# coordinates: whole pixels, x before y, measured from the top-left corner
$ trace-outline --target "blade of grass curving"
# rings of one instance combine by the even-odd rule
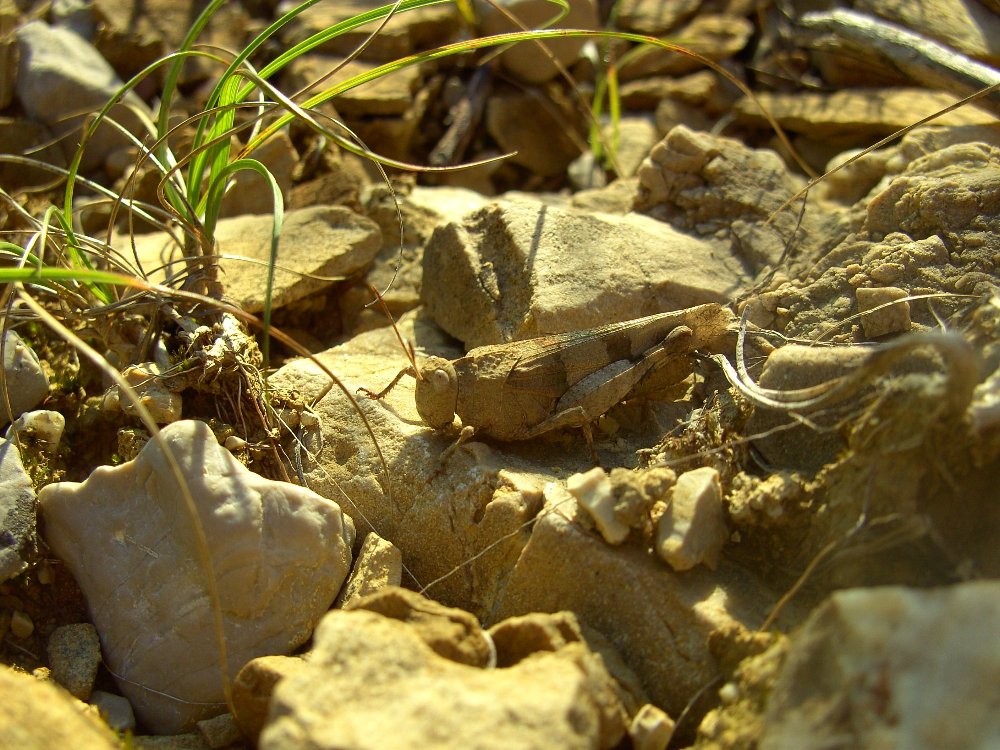
[[[206,236],[213,237],[224,190],[231,176],[242,171],[249,171],[260,175],[270,186],[273,199],[273,217],[267,278],[265,289],[262,334],[263,332],[262,352],[265,371],[269,369],[269,354],[271,307],[275,268],[277,263],[280,237],[284,215],[284,205],[280,187],[271,172],[258,160],[243,158],[228,164],[216,177],[206,194],[208,198],[205,225]]]

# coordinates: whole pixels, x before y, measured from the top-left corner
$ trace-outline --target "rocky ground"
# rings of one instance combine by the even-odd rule
[[[316,110],[347,125],[373,152],[418,165],[480,164],[460,171],[393,172],[390,189],[369,161],[294,124],[253,153],[272,172],[287,207],[270,306],[266,294],[273,198],[261,179],[238,177],[224,199],[216,232],[221,300],[274,322],[288,337],[271,341],[270,367],[239,317],[169,294],[82,309],[70,292],[27,291],[108,363],[102,369],[28,304],[25,289],[5,295],[4,365],[8,431],[0,452],[0,745],[13,747],[258,748],[995,748],[1000,741],[997,634],[1000,630],[1000,93],[985,96],[861,152],[982,87],[1000,84],[1000,7],[995,0],[808,2],[572,0],[564,28],[605,28],[669,38],[705,59],[613,40],[569,38],[428,61],[343,93]],[[63,200],[58,177],[38,165],[68,166],[84,116],[99,109],[126,79],[177,48],[203,2],[0,2],[0,217],[5,239],[23,247],[46,208]],[[173,289],[190,284],[178,236],[101,198],[100,189],[157,205],[159,174],[119,132],[102,125],[85,150],[75,205],[78,233],[113,248],[106,262]],[[458,6],[444,2],[397,15],[349,62],[372,28],[351,31],[293,62],[272,80],[287,95],[335,70],[327,83],[448,42],[510,30],[508,19],[484,2],[472,28]],[[218,48],[241,49],[285,7],[248,0],[223,4],[202,38]],[[259,67],[298,41],[378,4],[318,2],[259,50]],[[173,123],[200,112],[219,66],[203,57],[185,67]],[[163,77],[143,79],[115,111],[127,129],[154,114]],[[450,381],[440,362],[372,400],[409,362],[403,342],[412,342],[418,368],[430,356],[454,362],[458,396],[424,398]],[[594,93],[613,76],[622,116],[595,115]],[[505,6],[536,25],[554,12],[523,0]],[[504,365],[515,368],[504,393],[494,382]],[[152,439],[136,402],[162,427]],[[371,297],[378,286],[399,333]]]

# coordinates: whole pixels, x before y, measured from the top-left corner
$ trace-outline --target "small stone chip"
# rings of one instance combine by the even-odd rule
[[[858,308],[863,313],[861,320],[866,338],[873,339],[893,333],[901,333],[909,331],[911,327],[910,308],[909,303],[901,300],[909,295],[905,290],[895,287],[882,287],[878,288],[858,288],[856,292]],[[874,309],[889,304],[881,309]]]
[[[79,623],[59,627],[54,630],[49,638],[47,650],[52,677],[75,697],[86,701],[90,696],[101,659],[100,643],[95,627],[89,623]]]
[[[723,516],[721,483],[718,472],[712,467],[704,467],[683,473],[677,480],[668,509],[659,519],[657,533],[657,552],[676,571],[689,570],[701,562],[714,570],[728,535]]]

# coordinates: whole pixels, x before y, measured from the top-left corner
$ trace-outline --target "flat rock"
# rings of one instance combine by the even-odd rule
[[[588,29],[593,31],[600,27],[596,0],[568,0],[568,14],[555,23],[547,23],[560,14],[560,8],[545,0],[503,0],[496,2],[478,0],[475,4],[479,33],[484,36],[540,28]],[[500,56],[501,65],[510,74],[528,84],[540,84],[555,78],[560,71],[553,57],[564,67],[572,66],[586,41],[585,36],[543,41],[546,51],[532,41],[519,42]],[[521,24],[515,24],[507,15],[513,15]]]
[[[535,95],[518,91],[507,91],[490,97],[486,104],[485,121],[486,128],[503,152],[511,154],[510,161],[544,177],[555,177],[563,174],[571,163],[580,153],[580,139],[570,137],[568,130],[576,126],[577,113],[570,109],[565,99],[557,97],[548,107],[540,107]]]
[[[50,750],[54,748],[72,748],[80,750],[118,750],[121,746],[117,737],[96,715],[80,710],[84,705],[53,684],[3,666],[0,669],[0,734],[5,746],[22,750]]]
[[[713,61],[723,60],[740,52],[747,44],[754,31],[754,26],[747,20],[741,17],[704,14],[699,15],[677,32],[670,40]],[[651,76],[678,76],[694,72],[705,67],[700,61],[674,51],[649,45],[621,66],[620,75],[623,82]]]
[[[46,539],[55,554],[62,558],[83,591],[110,669],[122,678],[119,685],[146,726],[162,733],[176,733],[224,709],[218,648],[205,570],[188,510],[160,443],[151,439],[135,460],[116,467],[98,467],[84,483],[58,483],[43,488],[39,502],[46,521]],[[254,656],[287,653],[306,640],[322,613],[329,607],[348,573],[353,529],[345,524],[337,504],[298,486],[263,479],[247,470],[219,445],[205,423],[184,420],[165,427],[160,434],[179,464],[204,531],[222,611],[230,677]]]
[[[313,278],[306,275],[342,278],[358,272],[371,262],[381,246],[381,234],[376,224],[344,207],[334,206],[318,206],[289,212],[285,215],[274,278],[272,310],[328,287],[334,281]],[[220,254],[242,256],[251,260],[222,259],[220,277],[228,296],[248,312],[257,313],[263,311],[273,217],[245,215],[219,220],[216,232]],[[148,274],[168,262],[171,274],[183,273],[184,268],[179,249],[166,234],[155,233],[136,237],[137,252]],[[155,280],[163,277],[153,274]]]
[[[70,693],[81,700],[89,700],[101,658],[100,643],[96,629],[89,623],[79,623],[56,628],[49,637],[47,652],[52,677]]]
[[[280,680],[305,668],[305,662],[302,657],[290,656],[263,656],[250,660],[238,674],[233,684],[233,705],[235,709],[235,718],[243,734],[257,746],[260,733],[266,723],[272,695],[275,687]]]
[[[955,103],[956,97],[948,93],[916,88],[895,87],[883,89],[846,89],[828,94],[815,92],[756,92],[760,106],[749,99],[742,99],[733,106],[739,122],[770,128],[760,111],[762,105],[786,130],[822,137],[849,134],[866,143],[875,137],[887,135]],[[974,107],[963,107],[935,119],[935,124],[945,126],[982,125],[994,123],[995,117]]]
[[[379,28],[380,20],[344,32],[326,41],[315,51],[343,56],[354,55],[363,42],[367,42],[360,54],[360,59],[382,62],[393,61],[419,50],[428,48],[447,42],[459,31],[461,23],[459,11],[453,4],[444,3],[395,14],[384,27]],[[384,6],[379,0],[348,0],[336,3],[317,3],[303,12],[283,30],[281,37],[286,47],[294,46],[311,35],[325,31],[331,27],[357,15]],[[368,39],[378,27],[378,34]]]
[[[902,747],[914,750],[951,749],[985,750],[995,747],[1000,736],[1000,717],[995,710],[996,676],[1000,667],[994,636],[1000,629],[1000,585],[995,581],[978,581],[932,590],[886,587],[838,591],[816,610],[793,640],[767,706],[761,750],[817,750],[835,745],[861,748]]]
[[[29,345],[15,331],[9,330],[4,333],[3,344],[3,361],[6,398],[0,408],[0,427],[5,426],[22,414],[34,408],[48,395],[49,389],[48,379],[36,355]],[[7,411],[7,402],[10,406],[10,412]]]
[[[430,314],[447,332],[463,341],[468,348],[594,326],[725,299],[747,279],[738,261],[719,255],[716,244],[682,233],[662,223],[641,215],[603,215],[576,209],[550,207],[536,201],[520,200],[495,203],[461,221],[437,228],[425,247],[422,297]]]
[[[367,611],[334,611],[325,617],[316,631],[313,650],[304,670],[281,681],[275,690],[269,722],[261,736],[261,750],[281,750],[302,747],[303,741],[316,748],[377,748],[381,750],[420,747],[475,749],[510,748],[611,748],[624,731],[613,732],[602,726],[605,719],[604,702],[610,678],[599,659],[577,642],[556,651],[535,654],[506,669],[485,670],[454,663],[435,654],[408,624]],[[600,740],[614,736],[613,743]]]
[[[403,68],[356,87],[348,89],[337,95],[334,101],[338,113],[348,117],[373,116],[400,116],[413,106],[414,97],[422,82],[424,76],[419,65]],[[285,72],[286,84],[291,90],[298,90],[319,79],[324,78],[324,87],[338,86],[355,76],[367,73],[375,68],[377,64],[357,60],[347,61],[342,57],[314,53],[301,56],[290,64]],[[325,78],[331,71],[335,71],[331,76]]]
[[[671,30],[694,15],[701,4],[701,0],[679,0],[675,2],[664,3],[659,0],[622,0],[618,7],[617,24],[621,29],[655,36],[663,34]]]
[[[25,470],[16,443],[0,439],[0,581],[8,580],[27,570],[29,562],[36,549],[35,493],[31,479]]]
[[[857,0],[853,6],[856,11],[873,14],[947,45],[966,54],[995,64],[1000,63],[1000,21],[995,7],[992,13],[980,3],[967,0],[925,0],[918,5],[906,0]]]

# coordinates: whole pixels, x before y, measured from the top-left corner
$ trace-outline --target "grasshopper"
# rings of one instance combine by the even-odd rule
[[[477,432],[504,441],[525,440],[565,426],[581,428],[592,448],[589,424],[628,396],[645,376],[669,361],[709,345],[724,333],[734,317],[728,309],[713,303],[583,330],[475,348],[456,361],[430,355],[418,367],[411,351],[411,362],[378,394],[361,388],[363,394],[374,399],[382,398],[406,375],[416,379],[415,405],[422,422],[437,430],[451,426],[457,414],[463,425],[460,443]]]

